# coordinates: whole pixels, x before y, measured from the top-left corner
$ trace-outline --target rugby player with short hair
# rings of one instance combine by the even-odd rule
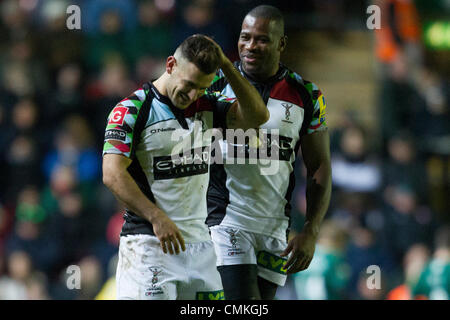
[[[223,164],[212,164],[208,196],[208,223],[218,258],[217,264],[222,280],[226,299],[273,299],[278,286],[283,286],[289,273],[293,273],[306,269],[312,260],[320,225],[329,205],[331,190],[331,173],[329,139],[325,118],[325,100],[318,87],[280,63],[280,56],[287,44],[284,28],[283,16],[276,7],[262,5],[251,10],[244,18],[238,42],[240,61],[234,65],[258,90],[270,113],[270,119],[258,128],[267,130],[267,141],[275,142],[275,135],[270,136],[271,130],[278,130],[278,157],[275,161],[278,166],[277,174],[262,174],[263,162],[240,164],[229,159],[244,156],[250,160],[250,153],[258,156],[261,152],[249,152],[258,146],[246,144],[247,153],[234,152],[230,157],[230,150],[237,147],[235,142],[222,140]],[[294,163],[300,147],[307,173],[307,186],[306,193],[307,205],[306,220],[301,232],[288,242],[287,235],[290,223],[290,200],[294,185]],[[219,73],[219,78],[215,83],[216,90],[232,98],[235,93],[224,75]]]
[[[186,39],[166,61],[166,71],[156,80],[145,84],[131,95],[118,103],[112,110],[108,118],[103,153],[103,182],[126,207],[125,220],[121,233],[116,281],[118,299],[223,299],[222,284],[215,265],[216,259],[213,245],[205,221],[207,214],[206,194],[209,176],[209,151],[210,139],[202,134],[208,127],[223,127],[229,123],[251,127],[260,125],[268,120],[268,112],[256,89],[236,70],[214,41],[204,35],[195,35]],[[222,70],[236,93],[234,97],[217,104],[217,97],[206,90],[212,82],[218,68]],[[179,158],[175,147],[181,144],[188,146],[190,153]],[[200,141],[201,147],[194,149],[192,143]]]

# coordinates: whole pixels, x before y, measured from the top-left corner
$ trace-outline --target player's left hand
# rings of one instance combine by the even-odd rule
[[[287,274],[292,274],[304,270],[308,268],[311,262],[314,255],[317,237],[310,233],[302,231],[289,241],[287,247],[284,251],[280,256],[283,257],[288,256],[290,252],[291,254],[289,258],[283,268],[287,270]]]

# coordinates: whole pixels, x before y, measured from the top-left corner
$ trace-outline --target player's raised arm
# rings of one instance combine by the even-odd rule
[[[220,53],[220,60],[219,67],[224,74],[237,97],[237,101],[232,104],[227,114],[227,128],[240,128],[245,130],[251,128],[256,128],[268,121],[270,114],[261,96],[254,86],[250,84],[233,65],[231,61],[226,57],[219,45],[216,44]],[[215,43],[211,38],[210,40]]]
[[[156,236],[160,241],[164,253],[174,253],[179,254],[181,248],[185,252],[185,245],[184,240],[179,230],[173,221],[169,219],[167,215],[146,197],[140,189],[129,173],[127,169],[131,165],[132,160],[121,155],[115,154],[105,154],[103,157],[103,183],[108,187],[118,200],[125,204],[125,206],[141,217],[147,220],[153,225],[153,229]]]

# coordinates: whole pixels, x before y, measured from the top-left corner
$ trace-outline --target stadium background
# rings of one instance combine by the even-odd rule
[[[309,269],[288,278],[287,286],[278,290],[277,299],[409,299],[411,295],[431,299],[448,299],[450,294],[449,229],[449,159],[450,133],[448,105],[449,97],[450,3],[444,0],[422,1],[391,0],[368,1],[331,0],[282,1],[223,0],[157,0],[139,1],[117,0],[5,0],[0,2],[0,174],[0,299],[110,299],[123,210],[101,182],[101,155],[103,134],[109,110],[142,83],[158,76],[164,68],[165,57],[188,35],[202,33],[213,36],[232,60],[238,59],[236,44],[242,19],[247,11],[261,3],[276,5],[285,15],[289,45],[281,60],[305,78],[316,83],[324,93],[328,107],[327,123],[330,128],[333,172],[333,196],[321,233],[315,257]],[[293,197],[292,227],[295,231],[301,228],[305,210],[304,171],[299,157],[297,184]],[[377,3],[382,10],[382,30],[368,30],[366,8]],[[81,7],[81,31],[66,28],[67,8],[71,3]],[[67,268],[76,264],[81,270],[81,289],[69,290]],[[368,289],[367,282],[372,274],[367,267],[377,265],[381,272],[381,289]]]

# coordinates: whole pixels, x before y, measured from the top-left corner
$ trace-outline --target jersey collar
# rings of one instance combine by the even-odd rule
[[[153,96],[158,100],[167,105],[178,121],[183,128],[187,129],[187,123],[186,123],[184,110],[182,110],[173,105],[173,104],[170,99],[166,96],[161,94],[158,90],[153,84],[152,81],[151,81],[144,84],[144,89],[148,88]]]
[[[249,81],[253,83],[257,83],[263,85],[269,85],[279,81],[285,77],[289,71],[282,63],[279,63],[279,67],[278,70],[275,75],[264,81],[261,81],[257,80],[253,77],[244,71],[241,61],[239,61],[235,63],[235,64],[238,69],[244,77],[246,77]]]

